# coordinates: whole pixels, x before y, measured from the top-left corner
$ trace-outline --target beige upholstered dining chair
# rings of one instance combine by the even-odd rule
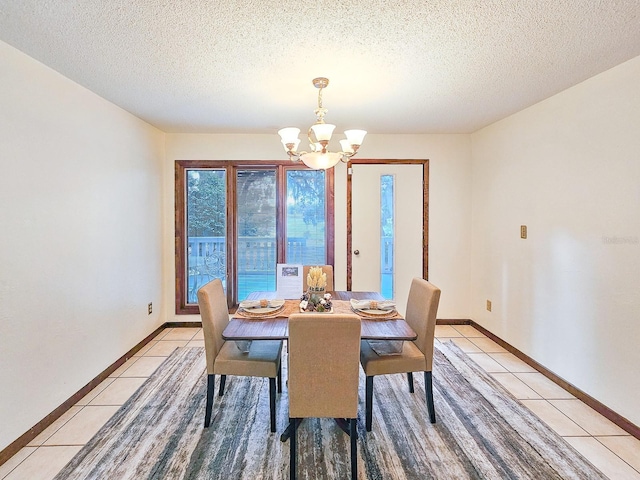
[[[371,432],[373,399],[373,376],[400,373],[407,373],[410,393],[414,392],[412,371],[424,371],[426,399],[431,424],[436,422],[432,385],[432,371],[435,327],[437,311],[441,292],[439,288],[421,278],[414,278],[410,287],[405,318],[407,322],[417,334],[417,340],[403,342],[401,354],[379,356],[364,339],[361,343],[360,360],[366,376],[365,403],[366,430]]]
[[[324,274],[325,272],[327,279],[327,284],[325,288],[326,292],[330,292],[334,290],[334,286],[333,269],[332,265],[322,265],[321,267]],[[312,266],[306,265],[303,268],[303,291],[306,292],[308,287],[307,282],[307,276],[311,267]]]
[[[349,430],[351,450],[351,471],[353,479],[357,478],[357,437],[356,422],[358,406],[359,361],[361,323],[358,316],[350,314],[335,315],[305,313],[291,315],[289,319],[289,370],[288,377],[290,426],[292,426],[290,438],[290,478],[296,479],[296,428],[301,418],[330,418],[349,419]]]
[[[215,375],[220,375],[219,397],[223,395],[227,375],[265,377],[269,378],[270,414],[270,422],[271,432],[276,432],[275,402],[277,378],[278,392],[282,392],[281,369],[281,354],[283,341],[279,340],[266,340],[252,341],[248,351],[241,351],[233,341],[227,342],[222,338],[222,333],[229,322],[229,315],[226,296],[220,279],[215,279],[199,289],[197,293],[204,334],[207,369],[207,395],[205,417],[205,428],[210,425],[213,404]]]

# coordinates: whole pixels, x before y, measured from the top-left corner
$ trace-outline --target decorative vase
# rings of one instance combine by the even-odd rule
[[[309,301],[314,304],[318,304],[324,297],[325,293],[325,287],[308,287]]]

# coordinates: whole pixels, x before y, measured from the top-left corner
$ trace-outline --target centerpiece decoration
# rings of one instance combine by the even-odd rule
[[[330,293],[326,293],[320,296],[318,295],[312,295],[307,292],[302,295],[300,303],[300,310],[304,312],[332,313],[332,297]]]
[[[327,283],[327,278],[326,273],[323,272],[322,267],[317,266],[309,267],[309,271],[307,277],[307,286],[309,292],[324,293]]]
[[[314,267],[310,267],[307,277],[307,291],[301,296],[300,309],[303,311],[328,312],[332,310],[331,299],[331,294],[325,292],[327,283],[327,278],[321,267],[316,266]]]

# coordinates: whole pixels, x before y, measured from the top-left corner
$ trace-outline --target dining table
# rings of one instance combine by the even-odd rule
[[[361,340],[379,341],[383,344],[396,344],[417,339],[417,334],[395,309],[383,314],[372,316],[351,308],[351,299],[358,300],[371,300],[379,302],[386,300],[377,292],[334,291],[330,293],[334,313],[352,313],[359,314],[361,321]],[[292,299],[284,301],[284,306],[274,313],[263,316],[255,315],[240,308],[236,310],[222,334],[225,341],[245,342],[259,340],[288,340],[288,316],[293,313],[300,313],[300,299]],[[249,294],[246,300],[261,301],[276,299],[277,292],[256,291]],[[289,437],[294,426],[290,423],[280,437],[282,442],[286,441]],[[335,419],[340,428],[348,434],[348,429],[344,419]]]
[[[229,323],[222,333],[222,337],[227,341],[270,340],[286,340],[288,336],[288,316],[292,313],[300,313],[299,306],[300,300],[285,300],[285,307],[275,314],[262,317],[244,314],[240,308],[232,316]],[[386,315],[361,315],[361,339],[366,340],[408,341],[417,339],[417,335],[400,314],[395,310]],[[385,299],[377,292],[331,291],[333,310],[337,313],[358,313],[351,309],[350,300],[365,300],[384,301]],[[247,300],[272,300],[276,298],[276,292],[262,291],[254,291],[247,296]]]

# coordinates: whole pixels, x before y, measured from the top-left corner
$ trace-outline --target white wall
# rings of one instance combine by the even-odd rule
[[[635,59],[472,135],[368,135],[360,158],[430,158],[430,279],[443,289],[439,318],[472,318],[638,425],[640,420],[636,406],[640,397],[640,297],[640,214],[640,134],[640,58]],[[0,312],[0,450],[26,431],[164,321],[197,321],[199,316],[175,316],[174,293],[174,160],[281,159],[285,157],[276,135],[234,135],[164,134],[0,41]],[[346,170],[342,164],[336,169],[336,287],[346,287]],[[519,225],[529,226],[529,240],[519,239]],[[486,298],[493,301],[493,313],[484,311]],[[146,315],[146,304],[153,301],[154,314]]]
[[[0,44],[0,252],[0,450],[9,445],[162,323],[161,196],[164,134],[4,43]],[[154,303],[155,313],[147,316],[147,303]]]
[[[430,159],[430,210],[429,262],[430,280],[443,289],[438,318],[469,318],[470,214],[471,210],[470,157],[470,140],[468,135],[368,135],[359,154],[359,158],[396,159]],[[174,160],[280,160],[286,157],[275,131],[273,135],[236,135],[168,134],[166,142],[164,223],[166,238],[174,238]],[[337,288],[346,288],[346,167],[343,163],[336,168],[335,194],[336,216],[336,249],[335,272]],[[164,254],[165,270],[166,307],[169,321],[199,321],[199,316],[175,315],[174,294],[175,260],[173,245],[167,244]]]
[[[543,365],[636,424],[640,423],[640,243],[640,62],[638,57],[480,131],[472,135],[473,178],[472,217],[472,318]],[[528,225],[529,239],[520,240],[520,225]],[[486,299],[493,300],[493,313],[485,311]]]

